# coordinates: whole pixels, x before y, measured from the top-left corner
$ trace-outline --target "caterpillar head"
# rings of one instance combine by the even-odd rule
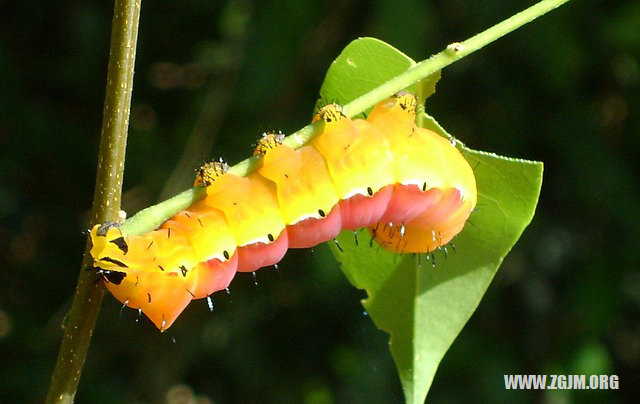
[[[94,268],[97,272],[105,281],[119,285],[126,276],[126,269],[128,268],[126,256],[129,251],[129,246],[116,224],[110,223],[96,225],[92,228],[90,235],[92,242],[91,254],[94,258]]]
[[[126,276],[125,272],[110,270],[105,269],[98,267],[94,267],[97,273],[102,277],[105,282],[110,283],[117,285],[120,285]]]

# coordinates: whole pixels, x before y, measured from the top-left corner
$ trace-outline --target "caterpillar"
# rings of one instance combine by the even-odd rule
[[[402,92],[377,104],[366,119],[348,119],[338,105],[330,104],[321,109],[312,120],[321,122],[311,141],[296,149],[283,143],[281,133],[263,136],[254,152],[262,157],[258,168],[245,178],[226,172],[226,165],[220,162],[208,163],[197,171],[195,186],[206,186],[206,197],[163,223],[158,229],[139,236],[123,234],[117,226],[97,225],[90,232],[95,270],[102,276],[109,291],[126,306],[139,309],[162,331],[170,327],[191,300],[204,298],[227,287],[237,271],[252,271],[278,263],[289,248],[307,248],[335,238],[342,229],[368,228],[372,238],[380,247],[399,254],[431,252],[448,243],[461,231],[477,201],[476,183],[472,169],[459,151],[445,138],[415,125],[416,99],[413,94]]]

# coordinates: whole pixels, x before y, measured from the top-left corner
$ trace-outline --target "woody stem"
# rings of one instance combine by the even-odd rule
[[[91,218],[92,223],[102,223],[108,221],[116,221],[119,215],[122,183],[134,69],[141,0],[115,0],[106,90],[105,97],[94,201]],[[92,266],[92,260],[89,251],[90,246],[88,241],[72,305],[63,322],[64,335],[46,400],[47,403],[69,403],[73,402],[99,310],[103,294],[103,282],[96,282],[96,272],[84,270]]]

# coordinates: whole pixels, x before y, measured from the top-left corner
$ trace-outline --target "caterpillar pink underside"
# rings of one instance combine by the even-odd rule
[[[459,151],[447,139],[415,125],[416,99],[411,93],[401,93],[377,104],[366,119],[349,119],[343,115],[339,106],[331,104],[321,109],[314,119],[322,122],[311,141],[296,149],[281,143],[283,136],[274,134],[262,138],[254,153],[262,156],[258,169],[245,177],[230,174],[223,163],[209,163],[197,171],[195,185],[206,186],[206,197],[163,223],[158,229],[142,235],[124,235],[117,226],[96,225],[91,231],[93,264],[113,295],[126,306],[139,309],[163,332],[170,326],[191,300],[204,298],[227,287],[237,271],[252,271],[278,263],[289,248],[307,248],[335,238],[341,230],[368,228],[373,240],[381,247],[398,254],[427,253],[447,244],[461,231],[477,201],[476,185],[472,169]]]

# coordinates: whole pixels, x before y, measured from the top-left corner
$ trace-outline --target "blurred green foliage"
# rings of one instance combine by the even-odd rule
[[[636,156],[640,141],[640,3],[633,1],[605,2],[587,0],[572,2],[445,70],[437,91],[425,108],[452,133],[471,147],[545,162],[545,181],[536,218],[497,275],[480,306],[443,361],[428,398],[435,402],[496,401],[633,401],[640,385],[640,194],[640,165]],[[170,1],[144,0],[125,177],[124,209],[130,213],[188,187],[193,168],[218,155],[233,163],[249,155],[252,144],[263,130],[293,131],[308,121],[328,64],[355,36],[377,36],[418,60],[442,49],[448,42],[464,39],[530,5],[530,1],[290,1],[269,2],[193,0]],[[92,195],[108,53],[112,2],[39,0],[26,2],[0,1],[0,302],[0,397],[3,402],[40,402],[45,395],[62,334],[61,323],[70,302],[80,264]],[[364,293],[350,287],[325,245],[314,249],[290,252],[277,271],[267,268],[257,273],[257,287],[251,275],[239,275],[231,285],[231,294],[217,293],[214,313],[194,302],[169,331],[162,334],[130,310],[121,311],[115,299],[106,297],[77,395],[77,402],[172,402],[191,395],[217,402],[402,402],[402,391],[386,346],[387,336],[373,327],[359,303]],[[619,374],[621,391],[504,391],[504,373]]]

